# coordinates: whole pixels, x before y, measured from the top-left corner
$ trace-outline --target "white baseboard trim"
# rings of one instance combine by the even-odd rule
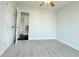
[[[13,41],[11,44],[7,46],[8,47],[4,49],[0,52],[0,56],[2,56],[7,49],[13,45]]]
[[[55,39],[28,39],[31,40],[57,40]]]
[[[56,39],[59,41],[75,49],[79,51],[79,47],[77,47],[67,42],[60,39]]]
[[[57,38],[54,37],[52,38],[29,38],[29,40],[53,40]]]

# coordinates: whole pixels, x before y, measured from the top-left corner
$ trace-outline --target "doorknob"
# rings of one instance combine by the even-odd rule
[[[15,28],[15,26],[10,27],[13,28]]]

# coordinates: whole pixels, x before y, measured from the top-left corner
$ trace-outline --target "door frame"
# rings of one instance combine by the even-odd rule
[[[28,23],[30,19],[30,11],[28,10],[20,10],[18,7],[17,9],[17,21],[15,22],[16,24],[15,23],[16,28],[16,32],[15,30],[16,34],[15,38],[16,36],[15,40],[16,38],[15,43],[16,45],[19,37],[19,29],[21,16],[21,12],[29,13],[29,18]],[[29,30],[28,32],[28,39],[29,37]]]

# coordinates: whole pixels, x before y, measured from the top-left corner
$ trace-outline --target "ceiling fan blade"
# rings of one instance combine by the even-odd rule
[[[53,8],[55,6],[53,2],[50,2],[50,4]]]
[[[39,6],[41,7],[44,3],[45,4],[43,1]]]

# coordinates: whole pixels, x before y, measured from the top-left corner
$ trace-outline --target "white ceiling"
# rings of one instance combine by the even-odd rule
[[[44,2],[42,1],[15,1],[16,6],[19,7],[25,7],[23,8],[28,7],[33,7],[37,8],[35,7],[40,8],[48,8],[47,5],[43,5],[42,7],[39,6],[41,2]],[[54,1],[52,2],[56,5],[51,9],[55,9],[56,10],[68,4],[70,2],[68,1]]]

